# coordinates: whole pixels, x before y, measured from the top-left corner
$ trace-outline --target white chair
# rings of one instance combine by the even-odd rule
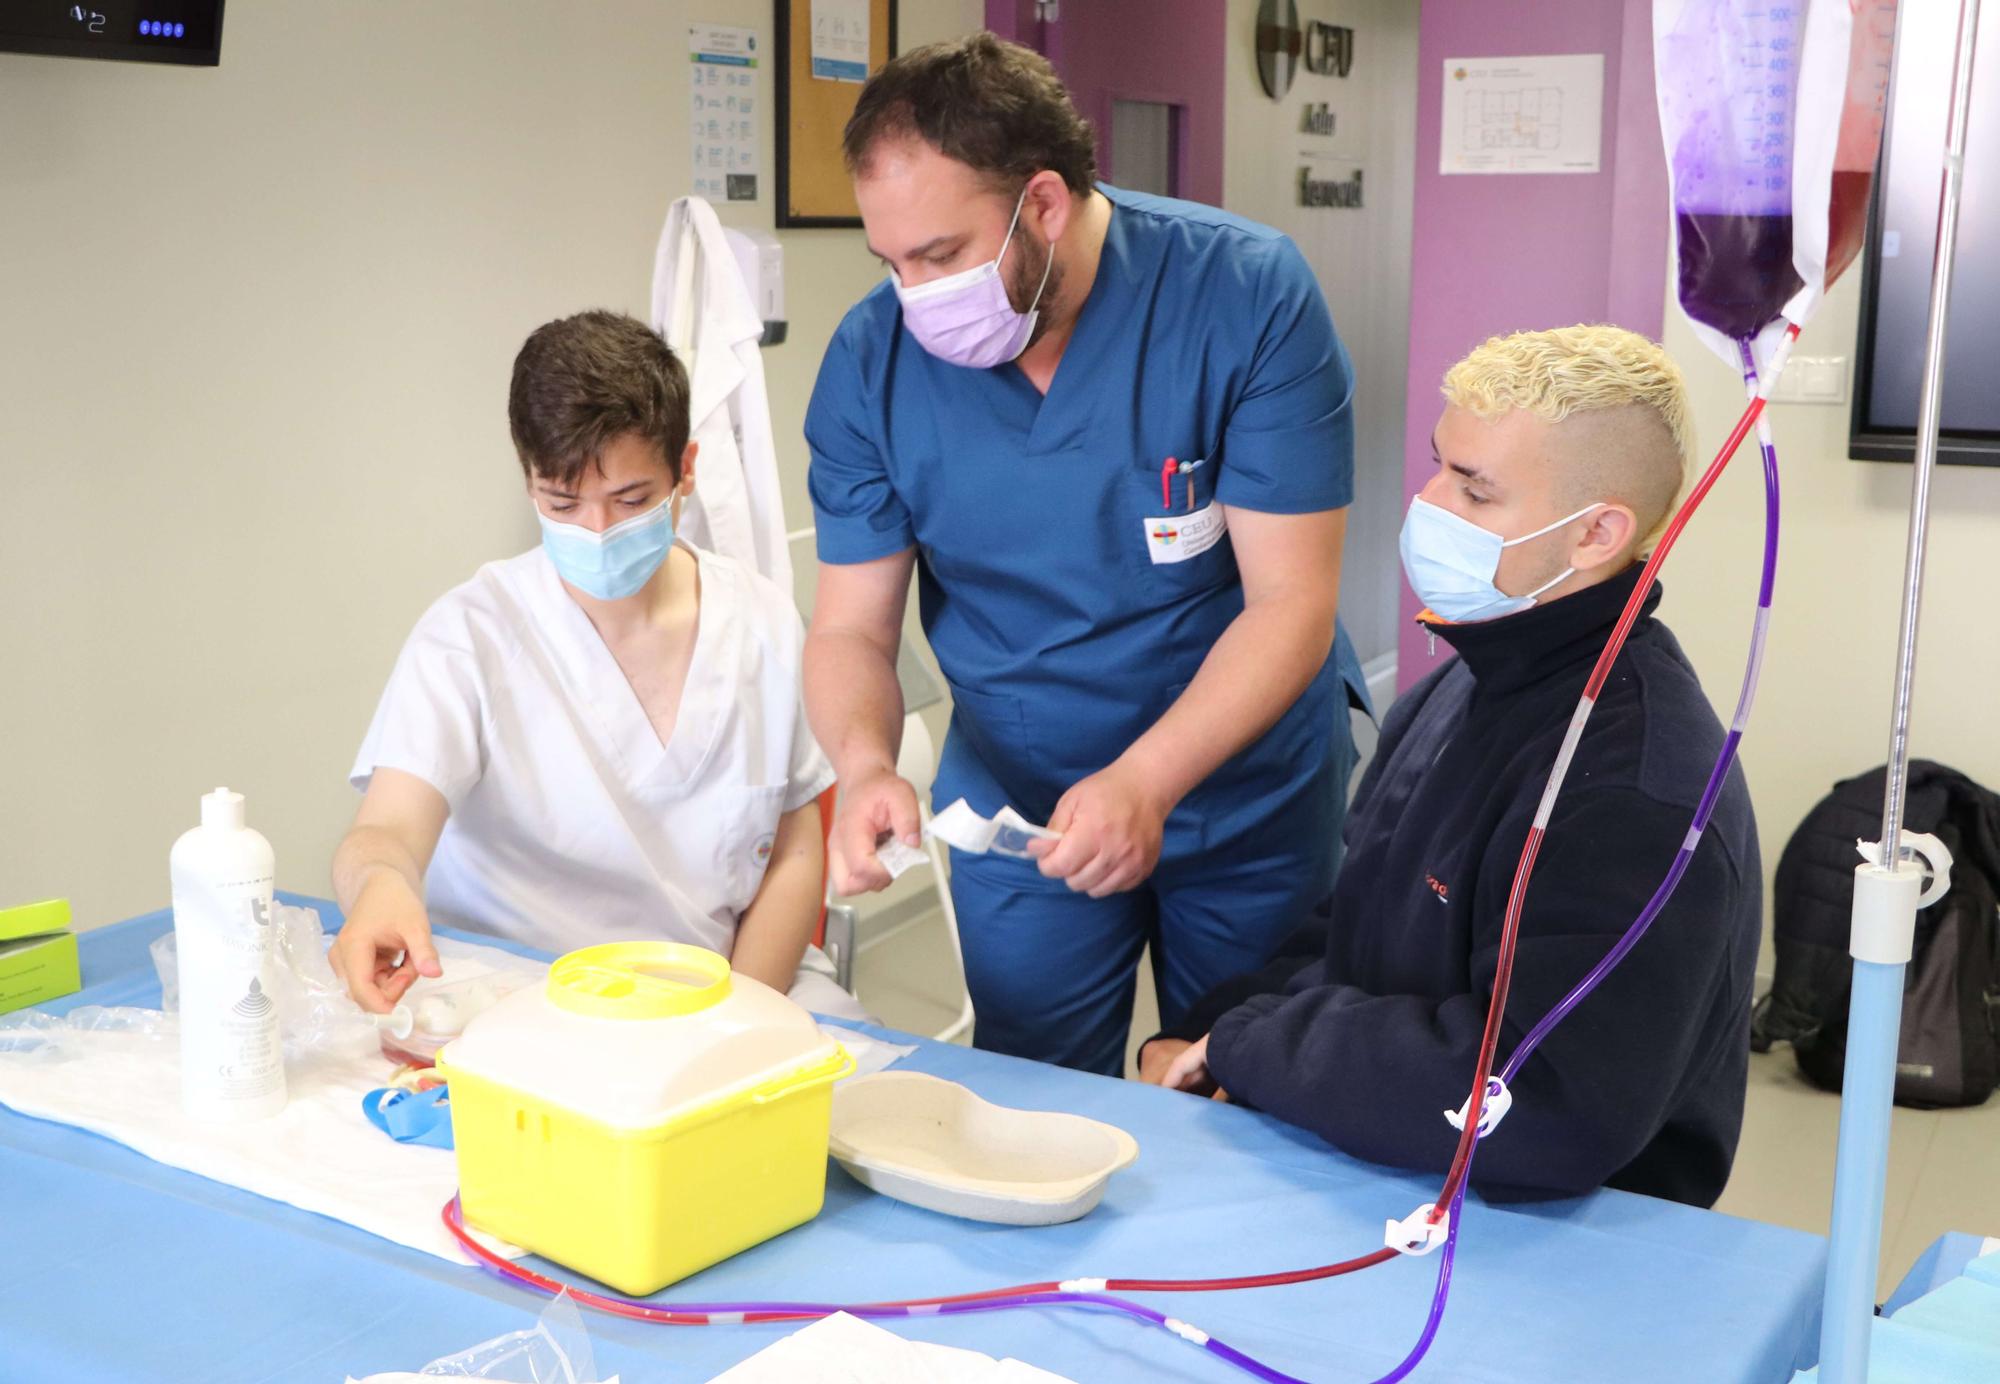
[[[963,950],[956,911],[949,886],[945,852],[940,842],[926,833],[924,847],[938,900],[952,943],[953,956],[960,969],[962,1002],[956,1018],[932,1037],[940,1041],[955,1041],[970,1031],[975,1015],[964,973]],[[907,715],[897,765],[898,774],[912,784],[919,801],[921,819],[927,824],[929,817],[928,803],[937,767],[937,752],[927,725],[918,713]]]
[[[963,953],[956,913],[948,883],[948,873],[943,846],[927,836],[924,845],[926,863],[951,940],[954,958],[960,967],[962,999],[957,1017],[931,1037],[948,1043],[962,1038],[971,1028],[975,1016],[969,991],[964,986]],[[914,712],[906,716],[896,772],[913,786],[919,800],[922,821],[929,822],[927,802],[936,773],[936,746],[921,716]],[[851,991],[856,950],[857,911],[852,904],[829,904],[825,947],[833,958],[840,983]]]

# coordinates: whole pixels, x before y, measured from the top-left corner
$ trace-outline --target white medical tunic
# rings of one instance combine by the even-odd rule
[[[806,724],[799,687],[803,626],[787,594],[737,562],[695,549],[700,580],[698,626],[675,727],[664,745],[622,670],[541,549],[486,565],[428,609],[404,645],[349,778],[363,790],[379,767],[419,776],[443,794],[451,811],[425,879],[433,922],[506,937],[556,953],[616,940],[663,939],[695,943],[729,955],[738,923],[763,881],[781,816],[815,800],[835,777]],[[831,974],[824,955],[810,949],[802,973]],[[822,1011],[828,986],[814,988],[811,998]]]

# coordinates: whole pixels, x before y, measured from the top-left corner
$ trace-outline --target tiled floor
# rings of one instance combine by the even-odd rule
[[[1885,1297],[1919,1254],[1942,1233],[1952,1230],[2000,1236],[2000,1097],[1975,1108],[1931,1111],[1894,1109],[1878,1279],[1879,1294]],[[1825,1233],[1831,1200],[1839,1107],[1837,1096],[1812,1086],[1799,1072],[1788,1048],[1752,1057],[1745,1123],[1733,1174],[1717,1209],[1734,1215]]]
[[[1939,1111],[1895,1110],[1879,1278],[1881,1296],[1886,1295],[1928,1243],[1949,1229],[2000,1237],[2000,1096],[1980,1108]],[[1838,1098],[1811,1086],[1798,1072],[1788,1049],[1765,1055],[1753,1056],[1744,1128],[1732,1179],[1717,1209],[1737,1216],[1825,1233],[1831,1199]],[[936,1032],[957,1013],[959,972],[941,917],[932,915],[860,953],[856,984],[863,1001],[889,1024],[915,1032]],[[1135,1040],[1156,1030],[1149,977],[1142,973],[1134,1020]]]

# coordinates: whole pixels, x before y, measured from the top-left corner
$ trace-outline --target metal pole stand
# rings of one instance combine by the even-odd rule
[[[1932,477],[1937,455],[1946,328],[1971,93],[1974,45],[1981,0],[1961,0],[1924,360],[1882,834],[1871,861],[1856,870],[1850,949],[1854,964],[1818,1375],[1822,1384],[1865,1384],[1868,1375],[1887,1158],[1905,969],[1911,957],[1916,912],[1948,888],[1950,861],[1932,838],[1914,838],[1902,830],[1908,773],[1910,716]],[[1913,846],[1930,860],[1934,879],[1927,893],[1921,869],[1904,855]]]

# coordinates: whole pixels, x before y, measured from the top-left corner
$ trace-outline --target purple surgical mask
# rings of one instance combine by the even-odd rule
[[[1027,346],[1038,320],[1037,308],[1053,262],[1052,246],[1034,301],[1025,313],[1013,308],[1000,269],[1018,221],[1025,194],[1024,187],[998,258],[971,269],[910,288],[894,279],[906,326],[927,352],[946,362],[968,368],[990,368],[1016,359]]]

